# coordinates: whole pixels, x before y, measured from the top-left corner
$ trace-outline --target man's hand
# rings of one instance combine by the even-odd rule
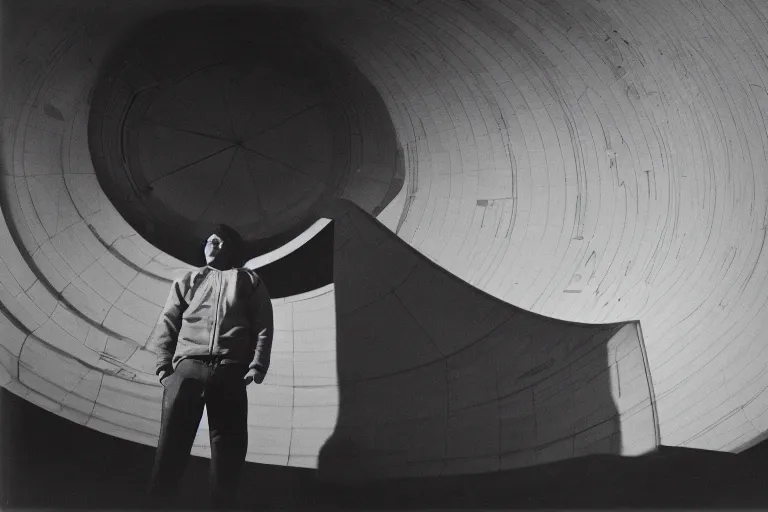
[[[170,376],[173,372],[172,370],[166,369],[162,369],[158,374],[160,383],[162,384],[165,378]]]
[[[250,369],[244,378],[246,386],[253,382],[257,384],[261,384],[264,380],[266,374],[261,372],[256,369]]]

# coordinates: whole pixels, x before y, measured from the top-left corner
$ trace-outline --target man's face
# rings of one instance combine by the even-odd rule
[[[224,240],[216,234],[211,234],[208,238],[205,245],[204,250],[205,259],[207,264],[209,265],[217,259],[222,254],[224,247]]]

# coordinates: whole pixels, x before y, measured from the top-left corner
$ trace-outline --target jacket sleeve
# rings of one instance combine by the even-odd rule
[[[264,283],[254,272],[254,288],[249,300],[249,308],[251,331],[251,346],[254,354],[249,369],[256,369],[265,374],[269,369],[273,335],[273,310],[269,294]]]
[[[182,278],[174,280],[169,294],[152,336],[150,343],[155,349],[157,354],[156,369],[156,374],[172,365],[172,360],[174,356],[182,321],[182,315],[187,306],[185,299],[185,294],[189,279],[189,274]]]

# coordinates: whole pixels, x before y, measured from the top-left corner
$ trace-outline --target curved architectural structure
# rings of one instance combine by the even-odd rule
[[[348,197],[373,214],[380,212],[403,185],[395,133],[382,98],[355,66],[311,31],[295,10],[270,8],[212,8],[170,11],[144,21],[130,31],[105,58],[92,97],[89,112],[89,144],[100,186],[124,218],[153,245],[190,263],[199,261],[199,242],[216,224],[225,223],[239,229],[256,253],[298,234],[316,219],[318,206],[332,197]]]
[[[424,257],[358,208],[343,201],[324,210],[334,219],[334,287],[336,322],[336,364],[339,399],[334,432],[319,454],[319,476],[333,480],[354,481],[391,477],[451,475],[499,471],[594,454],[640,455],[658,447],[657,420],[639,323],[633,322],[597,325],[580,324],[548,318],[505,303],[470,286]]]
[[[250,461],[319,468],[331,478],[352,479],[493,471],[590,453],[638,454],[665,444],[734,452],[762,438],[768,424],[763,327],[768,324],[765,245],[768,131],[767,7],[758,2],[588,0],[232,1],[240,22],[221,16],[200,41],[178,32],[207,0],[119,3],[46,1],[2,5],[2,220],[0,224],[0,380],[5,388],[48,410],[99,431],[153,446],[157,438],[161,389],[152,373],[153,353],[146,343],[173,278],[195,264],[195,242],[213,221],[232,221],[248,235],[253,259],[272,249],[277,256],[254,260],[274,280],[276,328],[273,367],[264,385],[250,387]],[[314,246],[323,275],[306,288],[280,283],[290,255],[310,247],[306,229],[333,234]],[[292,30],[273,61],[255,51],[265,40],[248,33],[246,19]],[[205,421],[194,453],[207,454]],[[293,65],[307,66],[305,83]]]

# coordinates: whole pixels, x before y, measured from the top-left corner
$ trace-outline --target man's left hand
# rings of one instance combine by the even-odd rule
[[[261,372],[256,369],[250,369],[244,378],[247,387],[252,381],[257,384],[261,384],[264,380],[266,374]]]

